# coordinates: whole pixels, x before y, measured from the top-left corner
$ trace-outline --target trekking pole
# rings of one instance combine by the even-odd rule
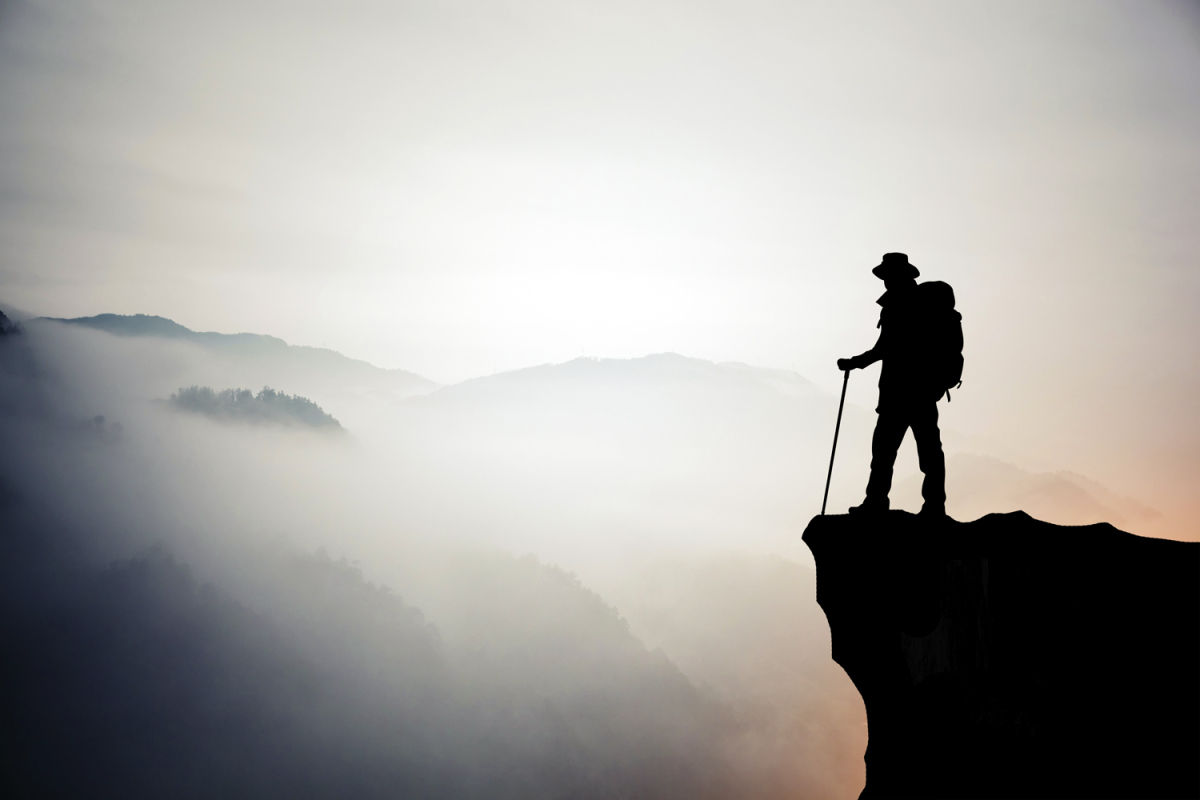
[[[844,378],[836,424],[830,463],[827,477],[827,481],[822,504],[821,515],[825,515],[826,506],[831,479],[837,442],[840,429],[840,425],[850,370],[848,369],[844,371]]]

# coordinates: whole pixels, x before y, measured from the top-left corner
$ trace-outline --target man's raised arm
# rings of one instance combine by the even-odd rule
[[[881,350],[880,346],[883,340],[882,332],[875,345],[869,350],[855,357],[842,359],[838,359],[837,364],[839,370],[862,369],[878,361],[882,358]]]

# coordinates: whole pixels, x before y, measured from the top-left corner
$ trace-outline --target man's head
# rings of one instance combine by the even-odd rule
[[[920,274],[916,267],[909,263],[907,254],[902,253],[888,253],[883,256],[881,263],[872,270],[873,274],[885,282],[885,286],[889,291],[895,289],[911,285]]]

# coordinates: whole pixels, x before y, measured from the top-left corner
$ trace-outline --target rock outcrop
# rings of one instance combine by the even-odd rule
[[[832,658],[846,670],[864,698],[868,715],[867,783],[861,797],[1155,798],[1200,796],[1200,544],[1137,537],[1104,524],[1072,528],[1042,523],[1021,512],[990,515],[974,522],[929,522],[903,511],[874,517],[826,516],[814,518],[803,536],[817,563],[817,596],[832,629]]]

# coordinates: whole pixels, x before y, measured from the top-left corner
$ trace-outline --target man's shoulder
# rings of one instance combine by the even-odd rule
[[[906,317],[924,309],[926,305],[920,293],[915,290],[902,293],[888,293],[881,300],[881,318],[885,320]]]

